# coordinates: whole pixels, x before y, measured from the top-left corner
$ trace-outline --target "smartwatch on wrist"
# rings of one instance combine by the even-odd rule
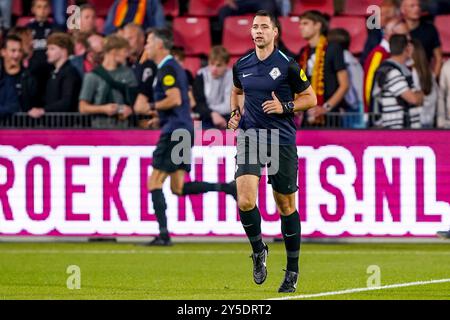
[[[283,102],[282,104],[283,110],[283,114],[290,114],[294,113],[294,111],[295,105],[293,101],[288,101],[290,102]]]

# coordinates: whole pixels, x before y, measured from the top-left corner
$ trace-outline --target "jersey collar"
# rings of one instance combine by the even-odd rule
[[[158,64],[157,68],[160,69],[161,69],[168,60],[173,59],[173,56],[169,54],[170,55],[168,55]]]
[[[256,54],[256,52],[255,51],[255,56],[258,62],[262,63],[266,65],[271,65],[274,58],[277,55],[278,49],[276,46],[273,51],[267,58],[263,60],[259,60],[259,59]]]

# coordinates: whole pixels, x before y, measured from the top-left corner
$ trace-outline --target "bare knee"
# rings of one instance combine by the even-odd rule
[[[255,208],[256,204],[256,201],[247,197],[243,196],[245,197],[238,196],[238,206],[241,211],[249,211]]]
[[[285,203],[278,205],[280,213],[283,216],[289,216],[295,212],[296,210],[295,205],[293,205],[289,203]]]
[[[286,216],[288,216],[292,214],[296,211],[295,202],[295,197],[291,195],[283,195],[275,193],[275,198],[277,205],[279,211],[281,215]]]

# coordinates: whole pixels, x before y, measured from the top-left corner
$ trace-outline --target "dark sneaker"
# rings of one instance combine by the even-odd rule
[[[450,239],[450,231],[439,231],[438,233],[437,231],[437,235],[439,238],[446,239]]]
[[[236,183],[237,182],[233,181],[229,183],[223,183],[221,187],[222,191],[229,195],[232,195],[235,200],[237,199],[237,190]]]
[[[253,253],[250,257],[252,258],[253,262],[253,274],[254,282],[259,285],[261,285],[266,280],[267,276],[267,268],[266,266],[268,254],[268,247],[265,243],[264,246],[264,250],[259,253]]]
[[[299,274],[295,272],[285,270],[285,276],[283,281],[278,291],[280,293],[292,293],[296,291],[297,283]]]
[[[173,244],[170,238],[164,238],[160,236],[157,236],[150,242],[145,245],[148,246],[172,246]]]

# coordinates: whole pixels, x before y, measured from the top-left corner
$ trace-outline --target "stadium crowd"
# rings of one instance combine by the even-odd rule
[[[70,113],[96,116],[89,125],[96,128],[121,124],[125,127],[131,125],[128,120],[153,103],[152,85],[158,66],[147,58],[146,37],[155,28],[174,28],[175,45],[171,53],[186,69],[191,87],[190,98],[193,118],[201,121],[203,127],[225,129],[230,115],[229,101],[232,83],[232,64],[246,52],[236,54],[236,50],[229,45],[227,23],[233,16],[242,17],[262,9],[276,13],[280,17],[278,47],[298,62],[310,80],[318,98],[318,106],[298,117],[298,127],[335,126],[346,128],[378,127],[395,129],[408,128],[450,128],[450,60],[445,62],[446,55],[450,54],[441,44],[450,42],[450,34],[441,35],[433,22],[437,15],[450,19],[449,1],[389,0],[367,1],[366,7],[373,2],[379,4],[381,9],[380,26],[367,29],[364,18],[365,43],[359,51],[354,49],[355,36],[351,27],[336,27],[332,16],[338,11],[333,5],[333,1],[285,0],[225,0],[221,1],[201,0],[182,1],[162,0],[60,1],[42,0],[22,1],[0,0],[1,20],[0,101],[0,120],[19,114],[36,120],[53,113]],[[182,39],[196,33],[187,24],[181,32],[174,27],[179,16],[189,23],[205,19],[208,23],[207,38],[211,33],[212,41],[206,41],[206,50],[193,51]],[[152,110],[144,120],[133,122],[140,127],[158,128],[158,113]],[[67,7],[72,4],[79,5],[79,10],[67,15]],[[347,19],[345,8],[351,6],[352,0],[346,0],[342,14]],[[199,4],[204,6],[204,13],[197,13]],[[288,16],[293,25],[283,25]],[[250,40],[250,31],[244,35]],[[244,28],[250,30],[251,23]],[[206,40],[194,35],[199,40]]]

